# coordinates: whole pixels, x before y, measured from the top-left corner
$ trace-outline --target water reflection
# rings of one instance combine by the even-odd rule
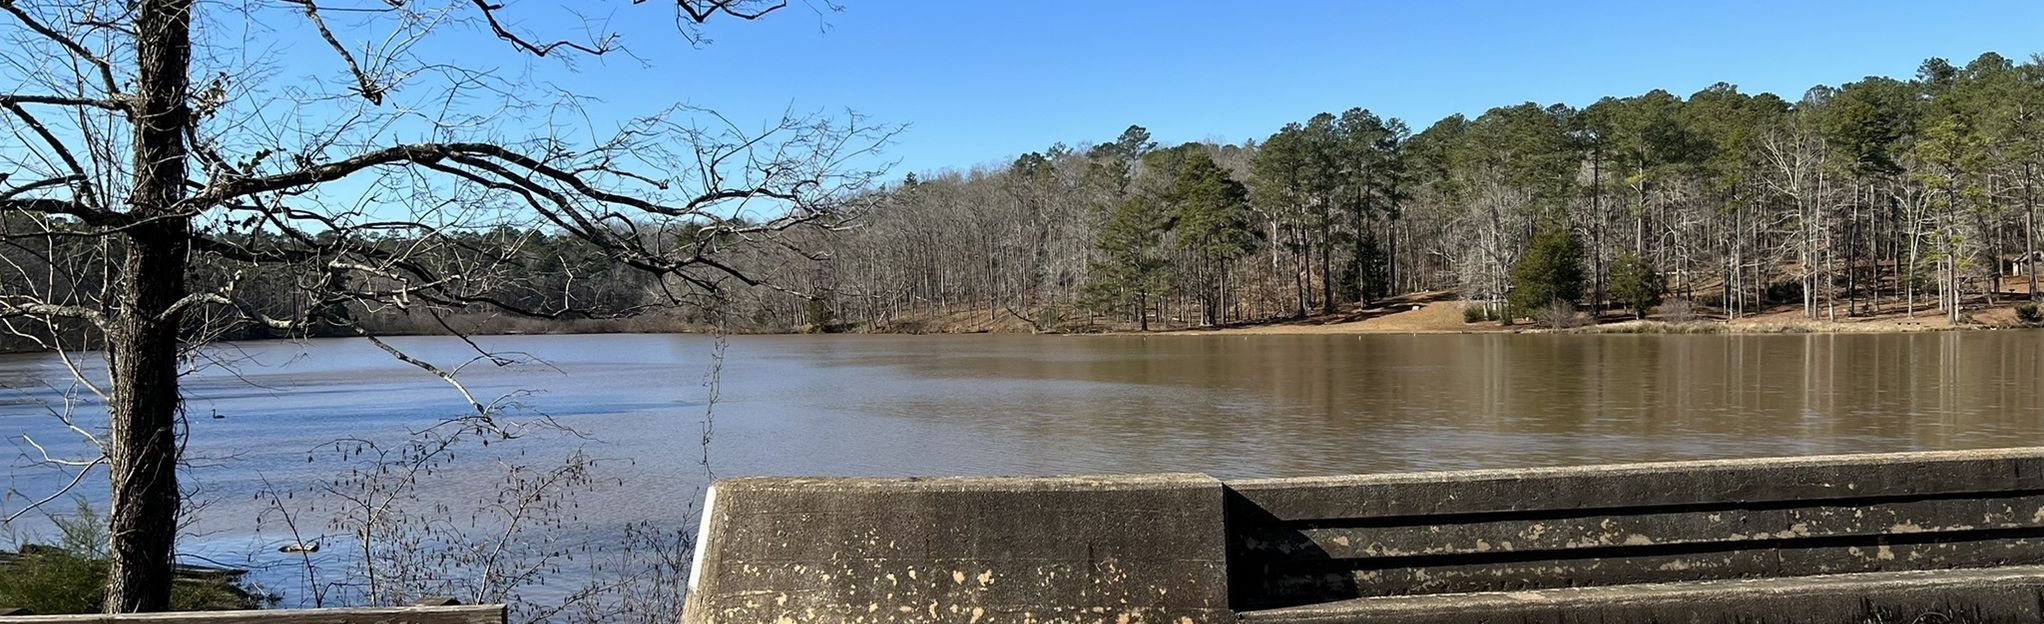
[[[1199,471],[1225,478],[1844,452],[1973,448],[2044,443],[2044,398],[2039,392],[2044,331],[1880,335],[1660,336],[1439,335],[1197,337],[871,336],[740,337],[730,340],[710,455],[717,474],[916,475]],[[307,451],[335,438],[363,435],[397,436],[464,409],[448,387],[355,340],[239,344],[236,369],[208,368],[188,378],[192,451],[214,460],[190,472],[212,502],[195,526],[214,545],[252,538],[253,493],[266,483],[301,486],[331,474],[335,466],[307,460]],[[486,338],[486,344],[543,358],[549,366],[471,366],[464,375],[482,396],[515,395],[528,414],[548,414],[587,436],[536,436],[513,447],[525,457],[558,457],[578,448],[606,458],[610,488],[591,494],[583,506],[609,519],[671,522],[686,514],[702,483],[698,461],[713,343],[697,336],[619,336]],[[71,385],[60,361],[44,356],[0,357],[0,432],[19,450],[23,433],[71,452],[47,411]],[[397,344],[436,363],[459,364],[475,355],[457,340],[409,337]],[[54,475],[16,459],[0,479],[20,493],[48,491]],[[450,502],[487,492],[487,479],[446,485]]]
[[[838,366],[894,366],[932,389],[905,398],[893,392],[870,393],[860,412],[977,428],[993,439],[1016,437],[1045,441],[1048,455],[1123,458],[1121,465],[1080,461],[1071,468],[1113,470],[1121,466],[1201,470],[1229,476],[1271,475],[2035,444],[2040,428],[2039,361],[2044,335],[2035,331],[1893,335],[1667,336],[1325,336],[977,339],[926,351],[884,341]]]

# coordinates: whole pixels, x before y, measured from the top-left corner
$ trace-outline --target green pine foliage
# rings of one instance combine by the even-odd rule
[[[1164,293],[1169,284],[1170,267],[1163,244],[1163,235],[1171,224],[1169,212],[1147,197],[1138,196],[1125,199],[1110,212],[1097,233],[1096,247],[1103,258],[1090,265],[1090,280],[1085,287],[1085,300],[1095,309],[1103,313],[1133,310],[1141,330],[1149,330],[1147,307],[1154,296]]]
[[[1249,209],[1247,188],[1221,169],[1204,150],[1195,150],[1185,158],[1166,198],[1173,208],[1175,245],[1190,256],[1185,268],[1195,275],[1204,323],[1211,325],[1219,322],[1224,295],[1222,288],[1231,262],[1255,250],[1261,238],[1253,222],[1254,216]]]
[[[2040,309],[2038,304],[2030,302],[2025,302],[2014,305],[2014,309],[2019,321],[2027,325],[2037,325],[2044,322],[2044,309]]]
[[[1246,186],[1230,178],[1204,151],[1196,151],[1186,159],[1177,176],[1167,199],[1174,207],[1176,243],[1201,261],[1222,262],[1238,258],[1254,249],[1258,239],[1248,207]]]
[[[1609,282],[1609,293],[1627,309],[1633,312],[1636,318],[1645,318],[1661,301],[1667,290],[1665,278],[1636,254],[1626,253],[1616,260],[1610,269]]]
[[[1546,308],[1555,302],[1572,303],[1582,298],[1585,281],[1583,262],[1584,252],[1581,242],[1570,232],[1557,226],[1541,230],[1534,236],[1531,246],[1511,270],[1512,285],[1506,300],[1514,313],[1524,316]]]

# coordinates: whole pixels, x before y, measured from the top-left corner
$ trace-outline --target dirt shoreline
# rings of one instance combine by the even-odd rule
[[[1706,334],[1898,333],[2036,328],[2019,322],[2011,303],[1968,310],[1972,323],[1955,325],[1934,310],[1919,309],[1913,318],[1900,308],[1879,314],[1832,321],[1805,319],[1797,309],[1778,309],[1737,319],[1708,318],[1677,323],[1661,317],[1639,320],[1607,314],[1600,323],[1565,329],[1544,329],[1523,321],[1506,327],[1493,320],[1467,324],[1463,319],[1464,302],[1447,293],[1418,293],[1390,299],[1375,308],[1353,308],[1331,315],[1213,327],[1178,327],[1144,332],[1122,327],[1106,331],[1038,332],[1014,318],[980,319],[975,323],[924,325],[915,330],[856,328],[834,333],[842,335],[896,335],[1041,334],[1065,336],[1173,336],[1425,334],[1494,334],[1498,333],[1687,335]],[[675,335],[706,335],[710,333],[673,328],[630,328],[586,325],[541,328],[537,331],[477,331],[470,336],[650,334]],[[791,331],[737,331],[731,335],[795,336],[824,333],[795,330]],[[379,332],[383,336],[448,336],[454,334],[425,331]],[[244,342],[299,339],[292,336],[231,341]],[[0,351],[4,353],[31,353],[35,351]]]
[[[1569,334],[1772,334],[1795,333],[1900,333],[2033,328],[2020,322],[2010,302],[1967,310],[1969,323],[1954,324],[1936,311],[1919,308],[1913,316],[1899,306],[1883,307],[1878,313],[1835,320],[1810,320],[1797,309],[1776,309],[1735,319],[1709,318],[1676,322],[1664,318],[1634,319],[1608,315],[1595,324],[1565,329],[1542,329],[1523,322],[1508,326],[1492,321],[1465,323],[1462,316],[1466,301],[1442,299],[1438,294],[1424,294],[1393,301],[1386,306],[1336,315],[1227,327],[1103,332],[1107,335],[1171,336],[1256,335],[1538,333]]]

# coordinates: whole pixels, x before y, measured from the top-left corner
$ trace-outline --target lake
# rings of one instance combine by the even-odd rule
[[[576,498],[584,520],[685,526],[705,483],[703,430],[712,413],[708,468],[717,475],[1024,475],[1180,471],[1255,477],[1831,453],[1975,448],[2044,444],[2044,330],[1866,335],[1648,336],[1612,335],[1028,336],[770,336],[729,338],[714,404],[707,383],[718,344],[710,337],[657,335],[515,336],[476,339],[491,350],[517,354],[525,364],[467,363],[460,375],[480,400],[508,397],[507,423],[547,418],[559,424],[474,454],[475,470],[444,470],[432,497],[457,507],[495,491],[494,461],[547,463],[580,449],[599,460],[596,485]],[[187,380],[191,483],[200,502],[184,550],[237,564],[275,563],[276,527],[257,530],[271,491],[310,498],[306,488],[357,465],[333,458],[334,439],[397,440],[467,409],[451,386],[356,339],[242,343],[218,348]],[[12,491],[0,514],[60,485],[63,475],[31,464],[26,434],[59,455],[83,448],[52,416],[73,384],[59,359],[30,354],[0,358],[0,433],[18,453],[4,475]],[[476,355],[457,338],[391,338],[411,354],[452,367]],[[104,498],[104,476],[94,476],[80,492]],[[30,517],[11,531],[47,531]]]

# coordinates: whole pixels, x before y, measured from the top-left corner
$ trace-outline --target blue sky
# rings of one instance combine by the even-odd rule
[[[521,56],[482,32],[459,33],[426,45],[421,56],[467,67],[498,66],[513,83],[529,79],[599,99],[590,126],[656,112],[678,102],[713,108],[752,128],[784,112],[856,110],[878,122],[910,125],[880,160],[899,161],[894,174],[1001,162],[1057,142],[1076,144],[1109,140],[1131,123],[1145,125],[1161,143],[1263,138],[1287,122],[1358,106],[1421,128],[1444,116],[1529,101],[1585,105],[1605,95],[1634,95],[1660,87],[1684,96],[1721,81],[1794,99],[1812,85],[1845,83],[1869,75],[1909,77],[1924,58],[1939,56],[1961,64],[1988,50],[2019,60],[2044,51],[2044,0],[1951,2],[1868,0],[1570,1],[1150,0],[790,0],[791,6],[756,23],[721,18],[705,28],[711,42],[693,47],[678,34],[665,2],[510,0],[502,14],[514,29],[544,38],[583,38],[585,32],[620,34],[632,53],[562,62]],[[220,11],[228,52],[284,65],[286,85],[298,74],[336,80],[343,72],[294,12],[278,7],[273,20],[239,25],[239,13]],[[237,49],[243,31],[285,30],[262,45]],[[372,29],[367,42],[346,30],[350,47],[384,40]],[[331,18],[338,26],[355,20],[341,12]],[[834,1],[843,11],[815,8]]]
[[[842,0],[843,12],[821,12],[795,0],[793,6],[761,22],[720,21],[707,28],[710,44],[691,49],[655,11],[621,3],[592,16],[622,34],[645,63],[617,57],[578,62],[572,75],[543,69],[562,85],[584,85],[621,111],[645,112],[678,100],[715,108],[739,120],[764,120],[791,106],[798,110],[854,109],[879,121],[912,125],[887,152],[900,173],[1001,161],[1052,144],[1107,140],[1133,122],[1147,126],[1161,142],[1262,138],[1286,122],[1358,105],[1421,128],[1444,115],[1527,101],[1584,105],[1604,95],[1630,95],[1661,87],[1685,96],[1720,80],[1793,99],[1815,84],[1837,84],[1868,75],[1909,76],[1924,58],[1941,55],[1961,64],[1986,50],[2021,60],[2044,50],[2044,2],[1601,2],[1126,1]]]

